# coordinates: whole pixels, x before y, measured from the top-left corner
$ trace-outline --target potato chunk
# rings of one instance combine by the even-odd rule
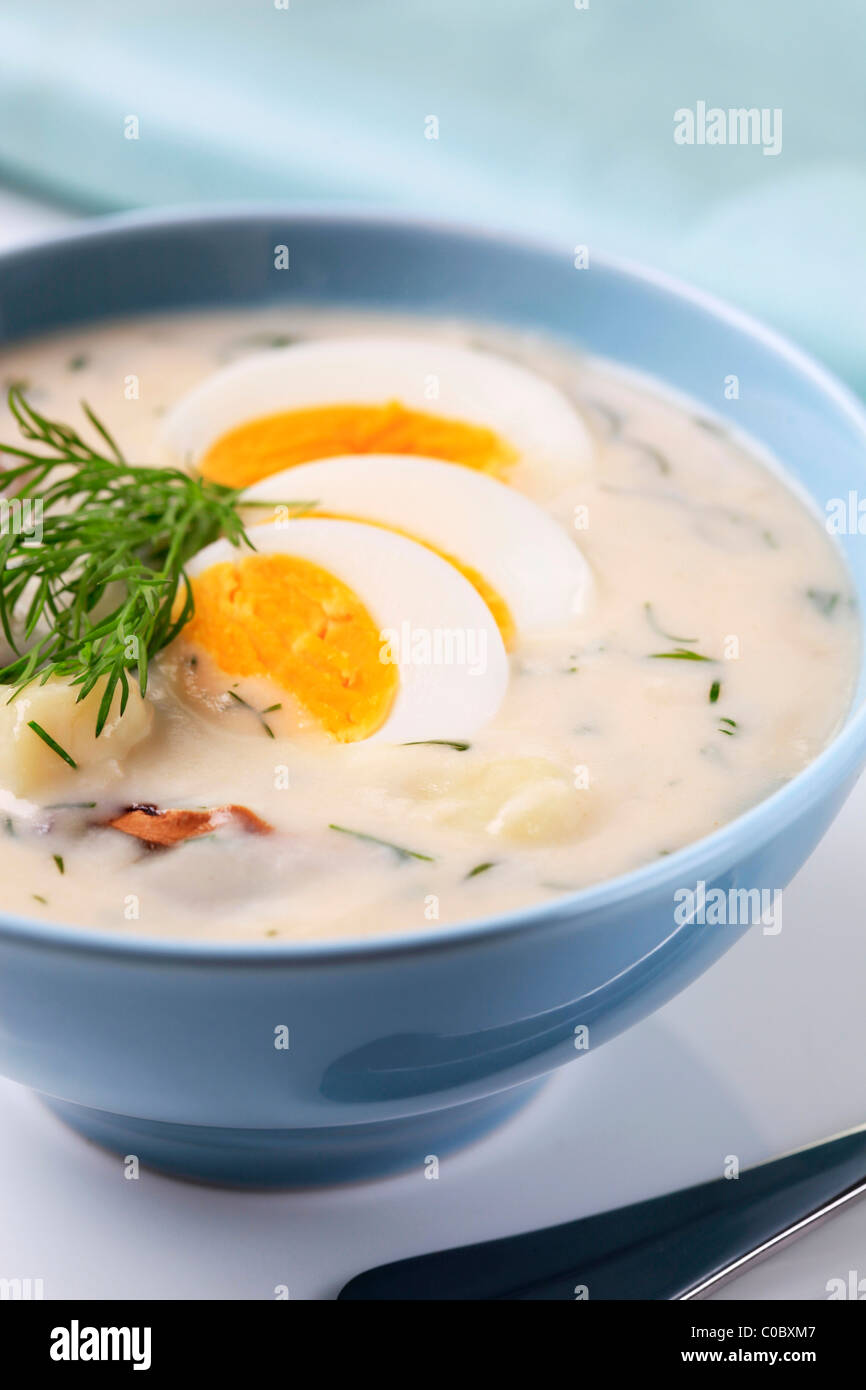
[[[18,796],[33,796],[56,785],[70,785],[83,774],[95,774],[100,783],[119,775],[121,759],[150,732],[154,710],[132,681],[126,712],[120,718],[120,690],[115,693],[108,719],[98,740],[95,736],[96,717],[105,684],[102,680],[82,702],[77,700],[78,688],[54,677],[41,686],[35,682],[9,701],[10,688],[0,686],[0,786]],[[29,725],[34,720],[78,765],[72,769]]]
[[[557,843],[571,838],[582,829],[595,801],[592,790],[577,788],[568,773],[547,758],[521,757],[486,762],[445,779],[437,778],[425,791],[436,798],[430,809],[434,820],[471,831],[483,831],[492,837],[516,844],[539,845]]]

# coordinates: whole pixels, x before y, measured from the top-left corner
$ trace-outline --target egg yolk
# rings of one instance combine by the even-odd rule
[[[184,629],[184,637],[204,649],[225,673],[242,677],[265,677],[289,693],[336,741],[349,742],[367,738],[385,722],[400,683],[396,665],[379,659],[383,646],[380,629],[357,595],[335,576],[302,558],[281,554],[247,556],[235,562],[216,564],[192,580],[195,613]]]
[[[202,474],[215,482],[242,488],[294,465],[328,457],[375,453],[427,456],[457,463],[501,478],[516,455],[493,431],[481,426],[407,409],[396,401],[380,405],[331,405],[276,413],[241,425],[224,434],[206,451],[199,465]]]

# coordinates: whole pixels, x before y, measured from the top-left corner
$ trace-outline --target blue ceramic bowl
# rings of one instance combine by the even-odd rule
[[[781,888],[810,853],[843,802],[866,756],[862,677],[854,710],[832,746],[783,789],[722,830],[653,865],[544,905],[435,932],[354,944],[186,944],[104,934],[7,918],[0,921],[0,1071],[41,1093],[53,1109],[92,1139],[176,1174],[232,1183],[313,1183],[362,1177],[417,1163],[481,1133],[515,1109],[549,1071],[582,1055],[574,1030],[586,1027],[592,1048],[647,1015],[707,968],[746,928],[676,923],[673,894],[684,886]],[[537,327],[666,381],[752,433],[779,455],[818,504],[866,487],[866,415],[838,384],[790,346],[733,311],[656,275],[600,260],[576,271],[569,252],[421,224],[265,208],[115,218],[0,258],[0,333],[5,340],[112,316],[161,310],[274,302],[371,306]],[[866,598],[866,545],[857,534],[843,540],[862,601]],[[731,371],[740,378],[740,400],[725,403],[721,384]],[[290,270],[274,270],[274,247],[289,247]],[[290,1049],[275,1049],[275,1028],[290,1029]]]

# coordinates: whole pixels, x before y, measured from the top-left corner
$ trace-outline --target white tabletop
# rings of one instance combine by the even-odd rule
[[[143,1171],[137,1182],[124,1179],[120,1160],[81,1140],[47,1112],[33,1095],[0,1080],[0,1277],[42,1279],[46,1298],[269,1299],[281,1284],[297,1299],[331,1298],[351,1275],[383,1261],[566,1220],[721,1175],[726,1156],[736,1154],[742,1166],[866,1121],[863,1075],[866,1044],[863,840],[866,812],[864,779],[819,849],[784,895],[783,930],[775,937],[754,930],[693,986],[642,1024],[557,1074],[523,1113],[488,1138],[441,1163],[439,1180],[427,1180],[422,1169],[388,1180],[308,1192],[246,1194],[177,1182]],[[840,1216],[719,1291],[719,1299],[823,1299],[829,1279],[866,1276],[866,1202]],[[62,215],[17,195],[0,192],[0,247],[59,225]]]

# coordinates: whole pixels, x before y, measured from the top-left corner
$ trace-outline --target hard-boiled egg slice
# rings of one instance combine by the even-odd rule
[[[592,455],[591,437],[575,408],[553,385],[527,369],[483,351],[422,340],[391,338],[349,338],[314,341],[250,356],[210,376],[176,405],[163,422],[163,439],[169,450],[214,480],[241,488],[293,465],[328,457],[365,453],[411,454],[443,459],[498,476],[506,476],[511,465],[527,457],[542,466],[552,463],[574,476]]]
[[[262,508],[261,516],[279,521],[289,518],[290,511],[278,499],[315,498],[317,512],[378,523],[429,545],[466,575],[492,608],[507,644],[512,626],[524,634],[560,629],[585,609],[593,582],[585,559],[563,527],[532,501],[497,480],[454,464],[428,458],[393,455],[368,455],[334,458],[302,465],[263,480],[246,490],[245,497],[254,502],[275,501],[274,513]]]
[[[298,519],[284,527],[275,522],[254,529],[255,553],[220,540],[201,551],[189,565],[196,610],[179,639],[185,649],[204,654],[236,699],[245,699],[245,681],[266,681],[278,704],[284,692],[299,713],[298,726],[320,728],[337,741],[346,742],[373,737],[394,742],[467,737],[497,713],[506,688],[509,667],[500,634],[489,609],[465,576],[426,547],[390,531],[353,521]],[[272,722],[283,733],[277,716]]]

